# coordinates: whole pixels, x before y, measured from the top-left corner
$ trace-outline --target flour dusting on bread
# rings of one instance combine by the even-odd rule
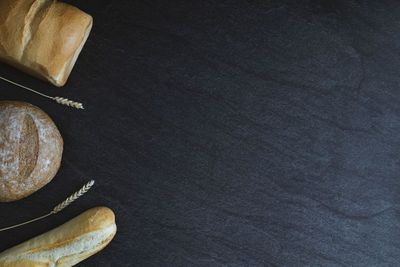
[[[50,118],[41,110],[27,103],[6,101],[0,101],[0,201],[10,201],[22,198],[31,194],[49,182],[55,175],[60,165],[63,147],[63,142],[60,133]],[[36,132],[32,132],[26,133],[33,135],[37,134],[39,143],[37,153],[36,160],[30,162],[35,166],[27,166],[19,161],[21,160],[28,160],[24,156],[24,152],[28,147],[35,144],[25,144],[27,147],[22,147],[20,142],[22,129],[24,122],[24,118],[28,115],[31,117],[35,125]],[[32,171],[28,173],[21,170],[21,166],[28,168],[32,167]]]

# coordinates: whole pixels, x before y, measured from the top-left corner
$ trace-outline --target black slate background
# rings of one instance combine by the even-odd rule
[[[1,75],[52,95],[59,95],[84,102],[86,111],[77,111],[54,103],[1,81],[0,99],[28,101],[44,109],[57,124],[64,138],[65,149],[61,170],[51,183],[27,199],[7,204],[0,204],[0,226],[10,225],[46,213],[91,178],[97,182],[92,191],[61,213],[43,221],[0,234],[0,251],[55,227],[91,207],[105,205],[115,210],[118,227],[118,235],[105,250],[84,262],[80,266],[400,266],[400,260],[400,133],[400,1],[257,1],[156,1],[118,1],[89,0],[85,1],[68,1],[93,15],[95,22],[92,33],[66,86],[59,89],[0,64]]]

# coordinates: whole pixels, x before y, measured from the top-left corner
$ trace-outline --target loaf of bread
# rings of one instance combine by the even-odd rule
[[[96,207],[85,212],[64,224],[48,232],[7,250],[0,254],[0,267],[47,267],[72,266],[80,262],[101,250],[112,240],[116,232],[116,227],[114,214],[109,208],[103,207]],[[113,266],[110,262],[109,266]]]
[[[11,101],[0,101],[0,202],[7,202],[17,200],[27,196],[33,193],[51,181],[59,169],[63,150],[63,140],[56,126],[47,114],[38,108],[27,103]]]
[[[0,0],[0,60],[21,70],[44,80],[48,81],[57,86],[63,86],[66,82],[81,50],[89,35],[92,25],[92,17],[80,10],[70,5],[52,0]]]

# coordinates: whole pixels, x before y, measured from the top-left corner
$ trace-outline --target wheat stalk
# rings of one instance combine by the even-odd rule
[[[57,213],[61,211],[87,192],[93,185],[95,183],[93,179],[91,181],[84,185],[81,189],[70,196],[64,201],[56,206],[54,208],[51,212],[47,214],[34,219],[30,220],[26,222],[7,227],[0,229],[0,232],[15,228],[34,222],[45,218],[49,216]]]
[[[78,109],[84,109],[82,103],[75,102],[67,99],[66,98],[58,97],[54,97],[53,99],[58,103],[69,106],[74,107]]]
[[[0,76],[0,79],[7,82],[34,93],[40,95],[44,97],[52,100],[60,104],[72,107],[79,109],[84,109],[83,104],[78,102],[73,101],[65,98],[56,96],[56,97],[49,96],[25,86],[12,81]]]
[[[94,180],[91,180],[91,181],[84,185],[80,190],[76,192],[61,203],[55,207],[51,213],[54,214],[55,214],[66,208],[68,206],[73,202],[83,195],[93,186],[94,182]]]

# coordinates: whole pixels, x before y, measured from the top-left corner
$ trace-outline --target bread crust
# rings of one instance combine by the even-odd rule
[[[84,12],[75,7],[61,2],[49,0],[2,0],[0,3],[0,60],[34,76],[52,83],[57,86],[63,86],[66,82],[81,50],[89,35],[93,21],[92,17]]]
[[[63,141],[60,133],[51,118],[44,112],[38,108],[27,103],[14,101],[0,101],[0,202],[7,202],[17,200],[26,197],[35,192],[52,180],[56,174],[60,166],[63,149]]]
[[[80,262],[101,250],[112,240],[116,233],[117,229],[115,222],[115,216],[111,209],[104,207],[96,207],[85,212],[64,224],[52,230],[5,251],[0,254],[0,267],[17,266],[15,267],[34,266],[72,266]]]

